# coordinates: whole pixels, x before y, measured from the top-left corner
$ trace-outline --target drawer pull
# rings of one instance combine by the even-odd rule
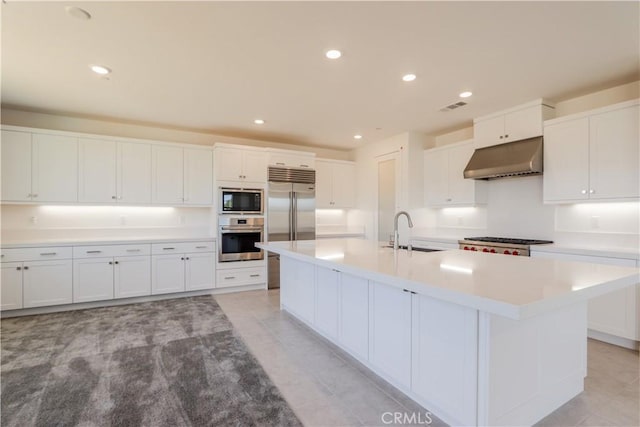
[[[208,246],[196,246],[196,249],[204,249],[208,248]]]
[[[142,250],[138,249],[127,249],[126,252],[139,252]]]
[[[98,250],[94,250],[92,251],[88,251],[85,253],[90,254],[102,253],[102,251]]]
[[[28,266],[24,266],[23,269],[23,270],[27,270],[30,268]]]
[[[39,255],[44,256],[53,256],[58,254],[55,252],[49,252],[47,253],[42,253]]]
[[[260,274],[253,274],[251,275],[249,276],[251,277],[260,277]]]
[[[175,250],[175,248],[173,247],[168,247],[164,248],[161,249],[165,250]]]
[[[112,265],[113,265],[113,261],[112,263],[111,261],[107,264]]]
[[[22,267],[17,267],[16,270],[20,271],[21,269],[22,271]]]
[[[228,276],[223,279],[228,280],[229,280],[237,278],[234,276]]]
[[[283,166],[285,166],[285,163],[283,162],[276,162],[276,165]]]
[[[302,164],[301,163],[300,167],[308,168],[309,166],[310,165]]]

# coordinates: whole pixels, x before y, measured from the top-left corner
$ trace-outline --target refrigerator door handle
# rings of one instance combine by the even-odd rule
[[[298,215],[297,208],[297,194],[298,193],[294,192],[292,193],[293,199],[292,206],[293,216],[292,214],[293,220],[292,230],[293,236],[293,240],[297,240],[297,213]]]
[[[290,191],[289,196],[289,206],[290,204],[289,213],[289,241],[294,240],[293,233],[293,228],[294,206],[294,193]]]

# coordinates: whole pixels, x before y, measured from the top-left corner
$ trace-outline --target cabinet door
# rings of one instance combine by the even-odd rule
[[[185,263],[186,286],[186,290],[211,289],[215,287],[215,253],[190,253],[185,255],[186,265]]]
[[[369,361],[381,371],[393,380],[408,389],[411,383],[411,293],[400,289],[376,282],[370,282],[369,305]]]
[[[184,149],[184,174],[184,192],[185,204],[194,205],[204,205],[208,206],[213,204],[213,163],[212,154],[210,150]]]
[[[506,142],[504,138],[505,130],[505,119],[503,115],[497,117],[480,121],[474,123],[474,140],[477,148],[480,148],[494,145]]]
[[[79,139],[79,191],[78,198],[80,202],[96,202],[115,203],[117,199],[116,184],[116,160],[117,154],[116,143],[111,141],[88,139]]]
[[[0,310],[4,310],[19,309],[23,307],[23,282],[22,263],[18,262],[13,262],[9,263],[1,263],[1,270],[2,268],[0,287]]]
[[[124,298],[151,295],[151,257],[147,256],[133,256],[131,257],[117,257],[114,259],[115,263],[114,274],[114,298]]]
[[[152,256],[152,295],[177,292],[181,292],[185,290],[185,276],[184,255],[180,254],[174,254],[170,255],[158,255]]]
[[[472,309],[426,297],[417,294],[412,296],[412,347],[411,370],[411,390],[426,401],[431,403],[445,413],[449,414],[449,418],[459,420],[462,425],[476,425],[477,365],[477,312]]]
[[[1,188],[3,201],[31,201],[32,147],[32,133],[1,130]]]
[[[90,258],[88,259],[77,259],[73,261],[73,303],[114,299],[114,267],[112,258]]]
[[[152,174],[153,178],[152,183],[152,203],[170,204],[174,205],[179,204],[183,204],[183,186],[184,172],[183,149],[181,148],[164,146],[152,146]]]
[[[538,105],[509,113],[505,115],[504,123],[505,141],[509,142],[543,135],[542,107]]]
[[[424,172],[425,202],[426,206],[441,206],[448,203],[448,154],[447,150],[434,150],[436,151],[427,150],[424,154]]]
[[[351,164],[335,163],[333,166],[333,178],[332,182],[334,207],[339,208],[346,208],[355,207],[356,191],[355,192],[356,180],[355,166]]]
[[[592,116],[590,122],[590,199],[635,198],[640,197],[640,167],[639,163],[640,155],[640,132],[639,128],[640,114],[640,106],[622,109]]]
[[[290,273],[285,275],[287,282],[288,293],[287,308],[298,317],[310,324],[314,324],[315,292],[315,268],[313,264],[292,260],[285,257],[281,257],[281,261],[286,258],[285,265],[282,266],[281,271],[287,268],[291,269]]]
[[[589,118],[567,121],[545,127],[544,136],[544,172],[543,176],[544,196],[544,201],[557,201],[584,200],[588,199],[589,171]]]
[[[248,181],[261,183],[267,181],[267,157],[265,152],[247,151],[243,153],[243,172],[244,180]]]
[[[337,339],[338,335],[339,278],[339,273],[332,269],[321,267],[316,267],[316,288],[315,305],[316,319],[315,324],[317,328],[331,339]]]
[[[316,208],[333,208],[333,172],[332,163],[324,161],[316,161]]]
[[[128,143],[118,143],[117,149],[118,153],[117,171],[118,203],[151,203],[152,171],[152,150],[150,144]]]
[[[78,143],[77,138],[42,134],[33,134],[32,171],[32,183],[33,201],[40,202],[78,202]]]
[[[237,181],[242,180],[243,172],[243,151],[239,149],[223,148],[217,148],[214,153],[215,168],[214,169],[217,180],[226,181]]]
[[[449,191],[448,198],[449,203],[453,205],[471,205],[476,203],[476,189],[477,181],[472,179],[465,179],[463,174],[466,166],[474,151],[474,144],[469,144],[451,147],[448,151],[449,157],[447,178]]]
[[[368,281],[364,279],[346,274],[340,273],[339,341],[352,355],[361,360],[368,360],[368,340],[369,312],[368,308],[369,300],[369,290]]]
[[[72,260],[60,260],[58,261],[43,261],[25,262],[23,269],[23,296],[24,308],[46,306],[72,303],[72,290],[73,286],[72,271]]]

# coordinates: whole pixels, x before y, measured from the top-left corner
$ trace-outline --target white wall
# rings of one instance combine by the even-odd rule
[[[37,240],[57,240],[80,239],[167,237],[198,237],[215,236],[213,210],[209,208],[140,207],[122,206],[73,206],[1,205],[0,210],[2,221],[1,236],[2,242]]]

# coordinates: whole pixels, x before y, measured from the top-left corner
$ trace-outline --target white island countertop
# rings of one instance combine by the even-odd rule
[[[530,317],[629,286],[640,282],[640,269],[607,265],[561,261],[552,259],[506,256],[458,250],[426,252],[400,250],[394,253],[393,249],[381,247],[380,242],[358,239],[323,239],[312,241],[277,242],[257,244],[261,248],[285,256],[412,291],[416,293],[494,314],[518,320]]]

